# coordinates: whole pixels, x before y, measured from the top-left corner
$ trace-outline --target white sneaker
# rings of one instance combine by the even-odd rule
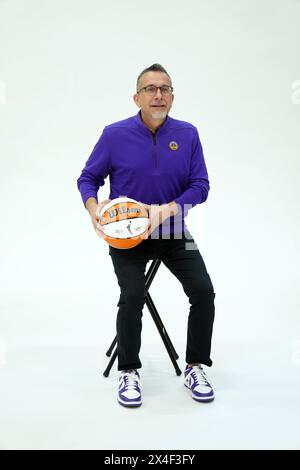
[[[204,371],[200,365],[194,365],[189,367],[188,364],[184,372],[185,377],[185,381],[184,385],[191,390],[192,394],[192,398],[197,401],[206,402],[212,401],[215,398],[213,389],[211,385],[208,381],[208,379]]]
[[[139,373],[135,370],[122,370],[119,380],[118,395],[118,402],[122,405],[128,407],[137,407],[142,404],[141,395],[141,389],[140,378]]]

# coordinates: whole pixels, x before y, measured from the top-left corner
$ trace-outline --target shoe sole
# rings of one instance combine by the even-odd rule
[[[193,393],[189,387],[185,384],[183,385],[185,386],[187,391],[191,392],[191,395],[194,401],[201,402],[210,402],[214,400],[215,398],[215,396],[203,397],[199,398],[194,396]]]
[[[122,401],[118,400],[117,400],[119,404],[123,406],[123,407],[130,408],[136,408],[141,406],[143,404],[141,403],[123,403]]]
[[[216,398],[214,397],[204,398],[198,399],[200,398],[196,398],[192,395],[193,400],[199,402],[206,403],[211,402]]]

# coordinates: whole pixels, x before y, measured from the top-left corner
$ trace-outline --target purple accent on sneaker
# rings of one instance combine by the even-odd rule
[[[139,373],[135,370],[126,370],[122,371],[119,379],[118,402],[122,405],[126,407],[137,407],[142,404],[141,395],[140,378]]]
[[[190,367],[187,365],[184,373],[185,377],[185,381],[184,385],[192,392],[192,398],[196,401],[207,402],[214,400],[214,392],[212,387],[208,380],[207,376],[201,366],[197,365],[194,365]]]

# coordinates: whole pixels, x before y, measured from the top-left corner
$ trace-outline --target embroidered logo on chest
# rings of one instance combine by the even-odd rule
[[[177,142],[173,141],[172,140],[169,144],[169,148],[172,150],[177,150],[178,148],[179,147]]]

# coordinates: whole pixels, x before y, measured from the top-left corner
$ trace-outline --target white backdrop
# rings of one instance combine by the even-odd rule
[[[66,432],[60,439],[51,434],[39,441],[38,425],[26,438],[12,427],[12,410],[18,400],[12,393],[13,384],[33,373],[36,358],[60,356],[62,350],[73,351],[84,371],[88,365],[82,351],[88,350],[97,373],[106,364],[104,353],[113,336],[119,290],[106,244],[96,236],[76,186],[76,181],[104,126],[137,113],[132,97],[137,77],[141,70],[155,62],[161,63],[172,77],[176,97],[170,115],[197,125],[204,151],[211,187],[207,202],[190,211],[187,224],[201,251],[216,291],[216,315],[212,355],[220,389],[230,364],[239,361],[240,370],[253,365],[253,373],[260,368],[267,352],[268,364],[288,369],[294,392],[299,389],[300,353],[299,298],[299,218],[300,70],[299,55],[300,33],[300,2],[295,0],[236,1],[202,0],[151,2],[112,0],[1,0],[0,5],[0,56],[1,260],[0,283],[1,288],[0,373],[7,386],[3,407],[7,429],[0,431],[2,447],[81,447],[120,448],[124,442],[115,435],[116,441],[68,440]],[[178,281],[162,266],[150,291],[183,360],[188,302]],[[145,309],[143,335],[145,370],[154,345],[170,370],[168,359]],[[225,441],[207,441],[206,447],[234,447],[239,441]],[[115,385],[99,382],[97,392],[115,393]],[[261,441],[249,436],[239,446],[259,446]],[[109,195],[109,180],[98,194],[100,201]],[[51,375],[56,367],[44,367],[41,361],[40,369]],[[146,435],[138,444],[141,449],[150,442]],[[75,368],[71,353],[64,365]],[[266,446],[281,446],[271,437]],[[275,381],[264,386],[271,393]],[[177,445],[188,445],[188,440],[179,439]],[[23,417],[24,406],[19,403],[19,416]],[[161,449],[172,444],[161,441]],[[114,400],[107,407],[117,408]]]

